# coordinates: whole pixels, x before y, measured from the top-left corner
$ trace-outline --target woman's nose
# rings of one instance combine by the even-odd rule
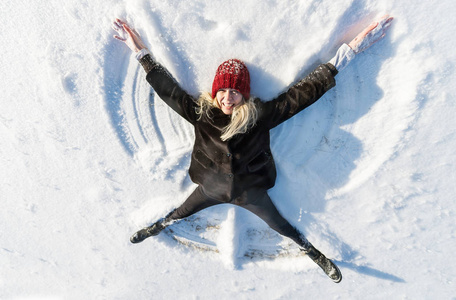
[[[228,94],[228,98],[230,98],[230,99],[234,97],[235,93],[236,92],[232,90],[228,90],[227,92]]]
[[[226,99],[230,99],[231,97],[231,95],[230,90],[229,92],[228,90],[224,92],[224,96]]]

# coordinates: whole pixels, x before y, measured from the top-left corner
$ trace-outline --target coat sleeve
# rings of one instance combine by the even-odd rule
[[[152,59],[152,58],[149,54],[140,59],[140,62],[147,74],[146,79],[158,95],[167,105],[192,124],[196,122],[198,116],[196,112],[196,108],[197,104],[194,98],[184,91],[168,71],[158,63]]]
[[[312,72],[310,74],[273,100],[266,102],[261,102],[260,107],[260,118],[270,129],[278,125],[292,117],[315,102],[330,89],[335,86],[335,75],[338,73],[336,69],[332,64],[328,63],[319,66]]]

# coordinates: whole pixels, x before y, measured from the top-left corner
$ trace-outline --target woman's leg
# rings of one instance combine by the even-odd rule
[[[204,192],[202,187],[198,186],[190,196],[186,200],[183,204],[169,214],[166,218],[167,221],[172,221],[182,219],[190,216],[204,209],[218,204],[222,204],[223,202],[213,199],[207,196]]]
[[[173,223],[173,221],[181,219],[189,216],[204,209],[217,204],[224,203],[208,197],[203,191],[202,187],[198,186],[194,191],[181,206],[167,214],[164,218],[162,218],[150,226],[142,229],[135,233],[129,240],[133,243],[138,243],[151,236],[155,236],[159,234],[162,230]]]
[[[301,233],[284,218],[277,209],[267,193],[267,191],[263,189],[252,189],[245,192],[238,198],[234,199],[234,204],[242,207],[250,211],[258,216],[268,224],[269,226],[280,234],[290,238],[296,242],[303,250],[307,250],[311,245],[302,233]]]
[[[278,211],[269,196],[265,190],[251,190],[246,192],[240,197],[234,200],[234,204],[241,206],[254,213],[264,220],[270,227],[279,233],[292,239],[300,246],[301,250],[305,252],[333,281],[337,283],[341,281],[342,275],[337,266],[310,243],[302,233],[301,233],[286,220],[282,216]]]

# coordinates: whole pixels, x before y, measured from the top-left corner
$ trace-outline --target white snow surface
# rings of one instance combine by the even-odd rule
[[[227,1],[89,0],[45,1],[14,0],[2,2],[0,43],[0,180],[0,299],[456,299],[455,218],[456,123],[455,84],[456,40],[455,1],[370,0],[316,1],[237,0]],[[215,251],[201,250],[175,241],[170,230],[136,245],[129,243],[129,236],[181,204],[195,187],[187,175],[193,141],[193,129],[159,100],[145,80],[145,74],[127,47],[112,37],[111,21],[117,16],[128,21],[137,29],[156,57],[191,95],[210,90],[215,70],[222,61],[235,57],[245,61],[251,72],[253,94],[268,101],[321,63],[329,60],[342,42],[348,42],[362,29],[385,12],[396,17],[385,38],[361,54],[336,76],[337,85],[314,105],[272,131],[272,148],[278,168],[278,180],[270,195],[283,215],[309,238],[312,243],[340,266],[344,279],[336,285],[308,258],[293,252],[295,246],[268,228],[262,220],[242,209],[227,204],[211,208],[172,226],[194,241],[199,237]],[[264,255],[281,249],[290,254],[269,257]]]

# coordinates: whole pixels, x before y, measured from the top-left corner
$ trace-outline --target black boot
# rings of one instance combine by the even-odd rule
[[[298,232],[297,240],[295,240],[306,254],[310,258],[323,270],[328,277],[336,283],[339,283],[342,279],[342,275],[340,271],[336,265],[312,245],[303,234]]]
[[[311,246],[307,249],[303,250],[327,275],[328,277],[336,283],[339,283],[342,279],[342,275],[339,269],[332,261],[327,258],[318,250],[315,247]]]
[[[174,213],[175,210],[172,210],[166,217],[159,220],[150,226],[142,229],[135,233],[130,239],[131,243],[137,243],[141,242],[147,238],[151,236],[155,236],[157,235],[164,229],[168,226],[171,225],[173,220],[169,217]]]
[[[135,233],[130,239],[131,243],[138,243],[151,236],[155,236],[159,234],[165,227],[163,223],[164,219],[161,219],[149,227],[144,228]]]

